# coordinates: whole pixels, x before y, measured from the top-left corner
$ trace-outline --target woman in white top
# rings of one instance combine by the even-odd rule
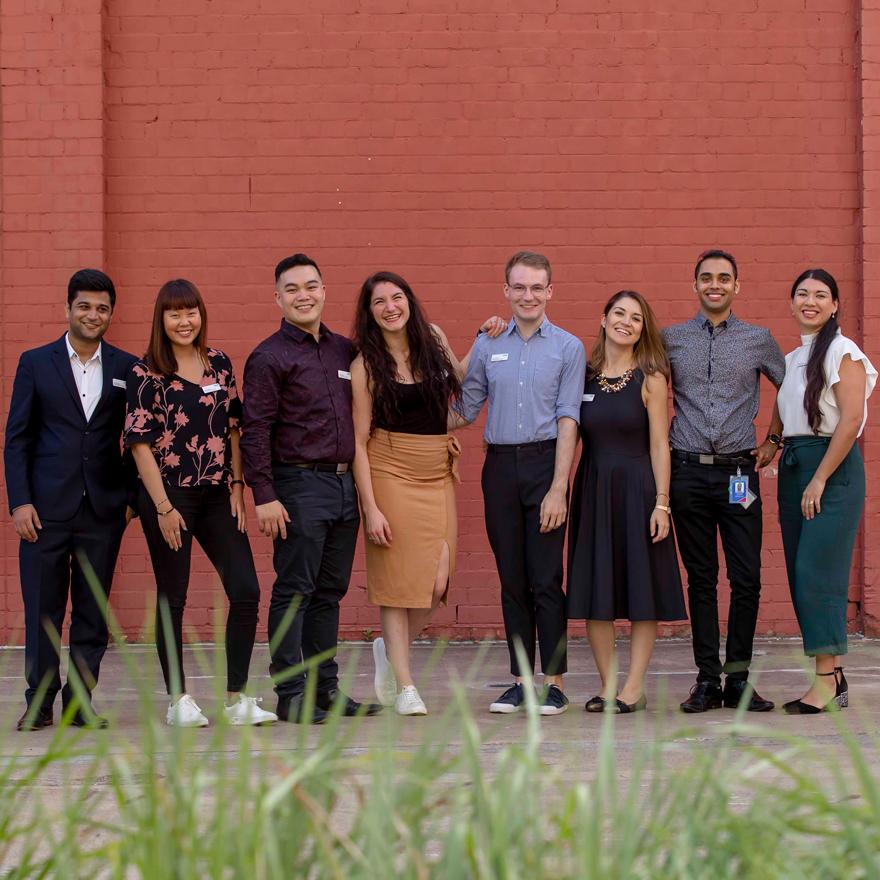
[[[864,465],[856,440],[861,435],[867,416],[867,399],[876,383],[877,372],[855,342],[842,335],[838,325],[839,295],[836,280],[823,269],[809,269],[796,278],[791,291],[791,310],[801,329],[802,345],[786,356],[786,375],[778,395],[774,423],[782,429],[784,449],[780,464],[778,489],[779,513],[789,584],[807,655],[815,658],[816,675],[809,690],[799,699],[783,704],[788,714],[813,714],[828,710],[833,703],[842,708],[848,705],[848,686],[839,660],[847,651],[846,625],[849,570],[865,497]]]

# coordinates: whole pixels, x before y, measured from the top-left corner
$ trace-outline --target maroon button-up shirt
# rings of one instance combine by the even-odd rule
[[[241,435],[241,448],[245,478],[252,489],[256,505],[277,500],[273,484],[272,463],[309,462],[351,463],[355,448],[352,416],[350,366],[355,354],[354,346],[348,338],[331,332],[321,323],[318,343],[312,335],[283,320],[280,329],[257,346],[246,362],[243,381],[244,419]]]

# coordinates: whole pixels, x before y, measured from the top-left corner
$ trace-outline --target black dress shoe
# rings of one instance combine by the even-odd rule
[[[78,710],[72,715],[69,722],[70,726],[74,727],[96,729],[106,729],[110,726],[107,718],[97,715],[92,708],[89,712],[85,712]]]
[[[34,731],[44,729],[53,725],[53,712],[51,708],[40,711],[34,715],[29,706],[17,722],[16,727],[17,731]]]
[[[728,678],[725,683],[723,694],[724,707],[737,709],[748,694],[748,703],[746,710],[752,712],[767,712],[773,710],[775,706],[774,702],[762,698],[754,689],[746,679],[732,679]]]
[[[328,713],[317,705],[310,705],[305,702],[304,696],[300,695],[295,697],[283,696],[279,697],[276,713],[280,720],[295,723],[305,723],[320,724],[326,720]]]
[[[721,708],[723,701],[723,693],[720,685],[707,681],[698,681],[691,689],[688,699],[680,704],[680,710],[687,714],[700,713],[710,710]]]
[[[316,694],[316,706],[326,712],[331,712],[335,703],[342,702],[342,715],[349,717],[361,715],[371,716],[380,713],[384,708],[381,704],[368,702],[359,702],[348,696],[339,690],[334,690]]]

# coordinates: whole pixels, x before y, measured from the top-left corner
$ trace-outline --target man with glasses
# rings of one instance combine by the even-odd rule
[[[481,334],[473,349],[462,389],[460,415],[469,424],[488,400],[488,414],[484,437],[488,447],[482,475],[486,524],[501,583],[501,603],[514,683],[490,707],[490,712],[507,713],[517,711],[525,703],[517,646],[523,651],[530,670],[534,670],[536,629],[545,687],[540,714],[553,715],[564,713],[569,703],[563,691],[563,675],[566,670],[566,614],[563,588],[563,551],[570,471],[574,454],[586,365],[585,352],[580,340],[549,322],[544,313],[553,293],[550,262],[542,255],[524,250],[511,257],[506,267],[504,293],[514,315],[507,331],[496,338]]]

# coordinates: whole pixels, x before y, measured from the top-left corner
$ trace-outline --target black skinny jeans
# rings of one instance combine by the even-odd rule
[[[182,661],[182,622],[189,582],[192,542],[195,537],[218,573],[230,603],[226,627],[227,690],[232,693],[242,691],[247,682],[249,666],[255,639],[259,605],[259,587],[252,554],[247,535],[239,531],[230,511],[230,493],[224,485],[187,488],[166,487],[167,496],[188,527],[181,533],[182,545],[181,550],[173,551],[162,536],[155,507],[145,488],[141,486],[138,499],[139,512],[150,554],[157,586],[156,641],[165,683],[169,695],[186,692]],[[174,646],[168,646],[162,608],[168,609]]]

